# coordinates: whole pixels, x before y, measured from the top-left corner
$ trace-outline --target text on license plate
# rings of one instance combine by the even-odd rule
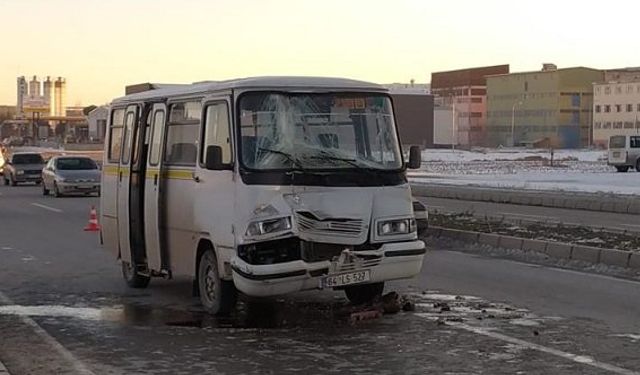
[[[354,284],[370,281],[370,270],[363,270],[359,271],[326,276],[325,278],[321,279],[322,287],[336,287]]]

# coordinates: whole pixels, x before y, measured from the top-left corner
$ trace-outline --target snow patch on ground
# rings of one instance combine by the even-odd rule
[[[497,188],[595,193],[635,195],[640,195],[640,175],[635,172],[619,173],[606,163],[606,151],[580,150],[558,150],[554,152],[554,162],[552,166],[549,160],[551,154],[546,150],[521,150],[511,149],[474,151],[428,150],[423,151],[422,156],[423,162],[420,170],[407,172],[411,183],[486,187]]]

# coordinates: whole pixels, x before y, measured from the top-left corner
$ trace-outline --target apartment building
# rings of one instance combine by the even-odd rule
[[[594,96],[594,100],[593,111],[594,115],[593,128],[593,144],[601,148],[607,148],[609,137],[613,135],[636,135],[640,134],[640,75],[638,78],[632,77],[628,77],[620,82],[613,81],[609,82],[601,82],[593,84]]]

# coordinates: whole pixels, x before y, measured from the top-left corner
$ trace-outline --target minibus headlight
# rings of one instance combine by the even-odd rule
[[[405,219],[400,219],[384,221],[378,223],[378,235],[383,236],[392,235],[407,234],[412,233],[416,231],[416,223],[415,219],[411,218]]]
[[[282,217],[280,218],[270,219],[259,221],[255,221],[250,223],[248,227],[246,232],[246,236],[251,237],[257,236],[289,230],[292,228],[291,221],[291,217]]]

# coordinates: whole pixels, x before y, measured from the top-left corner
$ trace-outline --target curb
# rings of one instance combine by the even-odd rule
[[[528,239],[496,234],[445,228],[434,226],[430,226],[426,233],[436,238],[445,237],[476,244],[479,244],[508,249],[520,250],[526,252],[536,252],[541,253],[556,259],[577,260],[595,264],[601,264],[626,268],[640,269],[640,252],[601,248],[552,241]]]
[[[607,194],[555,191],[549,191],[514,189],[507,189],[473,186],[463,186],[440,184],[423,184],[411,183],[411,190],[415,196],[453,199],[524,205],[606,212],[630,214],[640,214],[640,199],[636,196],[631,196]]]

